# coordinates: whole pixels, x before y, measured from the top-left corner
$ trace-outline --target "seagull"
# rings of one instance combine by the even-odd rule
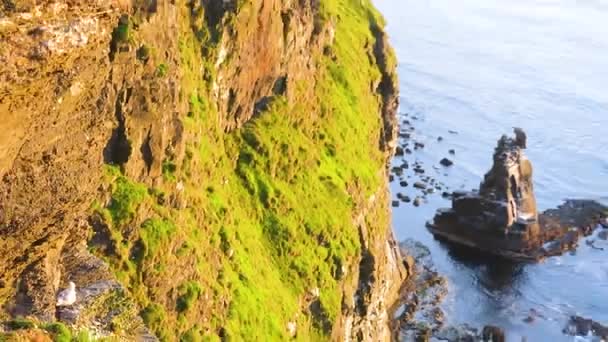
[[[522,128],[517,127],[513,127],[514,132],[516,137],[516,144],[522,148],[524,148],[524,150],[527,146],[527,138],[526,134],[523,130]]]
[[[75,303],[76,301],[76,290],[75,283],[70,281],[69,283],[69,287],[66,289],[60,292],[57,296],[57,306],[69,306]]]

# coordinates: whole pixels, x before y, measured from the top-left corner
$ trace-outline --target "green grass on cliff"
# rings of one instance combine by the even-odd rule
[[[374,40],[370,28],[370,19],[379,20],[368,1],[322,0],[323,19],[336,22],[335,39],[330,55],[317,55],[318,75],[315,84],[303,84],[296,92],[302,100],[292,104],[279,96],[265,112],[233,132],[225,133],[221,128],[216,109],[209,98],[209,73],[200,76],[199,65],[208,64],[213,52],[201,48],[212,35],[199,32],[197,40],[190,27],[184,27],[180,36],[184,95],[189,99],[190,111],[183,119],[189,137],[184,162],[178,167],[170,159],[163,163],[164,185],[158,189],[150,189],[125,177],[114,167],[108,167],[108,181],[112,186],[112,198],[107,208],[97,208],[110,229],[112,251],[104,256],[131,296],[142,309],[140,315],[161,340],[204,341],[282,341],[288,339],[287,322],[297,322],[297,339],[307,341],[326,339],[341,310],[341,285],[352,275],[344,271],[356,262],[361,249],[358,230],[353,223],[355,210],[382,185],[383,154],[378,150],[381,127],[379,99],[370,85],[381,78],[371,50]],[[183,191],[175,191],[178,180],[186,186]],[[311,86],[313,98],[306,97]],[[313,295],[317,288],[319,293],[318,300]],[[383,224],[387,218],[377,218]]]

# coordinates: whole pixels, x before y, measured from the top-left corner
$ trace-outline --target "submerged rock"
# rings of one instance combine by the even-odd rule
[[[590,234],[602,219],[606,217],[607,208],[593,201],[571,200],[556,209],[548,210],[539,215],[537,209],[532,180],[532,166],[522,150],[526,145],[525,133],[520,129],[516,129],[516,138],[510,138],[504,135],[499,139],[494,152],[492,168],[485,175],[479,191],[457,192],[452,193],[452,207],[438,210],[433,222],[426,225],[434,235],[452,242],[508,258],[520,260],[537,260],[546,256],[559,254],[576,247],[579,238]]]
[[[449,326],[442,329],[433,336],[440,340],[447,341],[470,342],[475,342],[478,338],[478,329],[468,325],[469,324],[463,324],[461,325]]]
[[[603,325],[591,319],[587,319],[579,316],[571,316],[569,321],[563,332],[568,335],[575,336],[593,336],[598,337],[604,340],[608,339],[608,326]]]

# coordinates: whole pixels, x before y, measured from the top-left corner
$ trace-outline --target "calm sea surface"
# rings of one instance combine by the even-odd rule
[[[533,163],[535,190],[540,210],[554,207],[566,198],[590,198],[608,202],[608,0],[375,0],[375,4],[386,17],[391,40],[399,59],[402,119],[409,119],[414,126],[413,139],[425,143],[425,149],[415,151],[406,159],[422,163],[427,174],[446,184],[450,190],[478,188],[480,180],[491,164],[491,155],[497,139],[504,133],[510,134],[513,126],[523,127],[528,134],[528,156]],[[583,242],[576,254],[553,258],[537,265],[514,265],[458,253],[433,239],[424,226],[438,208],[449,206],[449,202],[434,193],[419,209],[404,203],[394,210],[393,222],[398,239],[414,238],[426,244],[431,250],[437,267],[449,280],[450,293],[444,303],[448,323],[498,324],[506,329],[509,341],[519,341],[525,336],[528,341],[573,341],[561,333],[569,315],[579,314],[608,324],[608,242],[597,243],[606,251],[593,250]],[[418,194],[410,185],[418,178],[409,168],[405,173],[410,186],[402,189],[396,181],[392,185],[393,195],[402,192],[414,197]],[[435,168],[443,157],[450,157],[456,164],[449,169]],[[531,309],[539,313],[533,323],[524,323]],[[448,149],[454,149],[457,155],[449,156]]]

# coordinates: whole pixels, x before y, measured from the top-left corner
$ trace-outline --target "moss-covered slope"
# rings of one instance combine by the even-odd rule
[[[393,58],[386,46],[381,20],[368,1],[324,0],[318,2],[250,1],[161,4],[152,11],[141,6],[115,9],[116,23],[109,40],[108,81],[116,89],[100,101],[114,104],[113,126],[103,151],[90,147],[91,153],[104,153],[104,160],[92,178],[100,186],[89,194],[89,205],[76,214],[87,222],[76,227],[82,237],[59,236],[61,254],[51,261],[51,269],[65,269],[59,283],[76,278],[82,287],[109,276],[123,286],[119,299],[130,301],[145,324],[160,340],[240,340],[263,341],[295,339],[304,341],[347,338],[388,339],[387,313],[405,274],[392,243],[386,185],[386,163],[391,154],[396,97]],[[17,279],[28,279],[28,269],[7,280],[6,312],[22,311],[43,321],[54,320],[38,313],[51,311],[48,296],[37,298],[32,288],[19,288]],[[80,266],[65,260],[80,260],[64,250],[87,240],[87,250],[108,265],[101,277],[84,276]],[[142,332],[115,317],[99,333],[131,338]],[[173,34],[160,41],[154,34],[159,24]],[[73,330],[89,329],[86,319],[70,321]],[[144,65],[141,72],[130,70],[129,63]],[[28,307],[18,297],[27,296],[34,304]],[[29,260],[34,268],[49,259]],[[92,320],[101,313],[93,312],[85,318]],[[5,218],[9,238],[11,227]],[[3,207],[11,208],[10,198]]]

